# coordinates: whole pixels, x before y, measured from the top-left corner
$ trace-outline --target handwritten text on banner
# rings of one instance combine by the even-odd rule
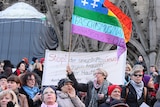
[[[75,75],[78,81],[81,82],[85,83],[90,80],[93,80],[94,76],[93,77],[94,70],[98,68],[102,68],[106,70],[107,71],[109,75],[107,79],[112,83],[119,84],[123,84],[124,79],[124,75],[126,58],[126,53],[123,53],[123,54],[118,61],[117,58],[117,51],[107,51],[103,52],[86,52],[82,53],[76,52],[71,52],[70,55],[70,64],[71,68]],[[66,77],[66,68],[68,61],[68,52],[58,51],[52,51],[46,50],[45,61],[45,67],[43,73],[42,85],[57,85],[58,81],[62,78]]]

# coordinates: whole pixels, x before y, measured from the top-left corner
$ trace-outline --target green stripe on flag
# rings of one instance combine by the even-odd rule
[[[96,12],[92,11],[77,7],[74,7],[74,13],[72,13],[78,16],[86,18],[92,20],[105,23],[108,24],[110,24],[118,27],[122,27],[119,21],[116,17],[107,15],[108,14],[103,14]]]

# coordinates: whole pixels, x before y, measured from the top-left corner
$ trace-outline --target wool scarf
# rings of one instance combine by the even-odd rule
[[[93,87],[91,93],[92,97],[91,95],[91,101],[90,99],[89,106],[87,107],[98,107],[98,101],[97,103],[98,99],[99,101],[98,94],[107,94],[108,90],[109,82],[105,80],[104,81],[102,85],[96,85],[95,81],[93,81]],[[98,93],[97,91],[98,88]]]
[[[137,101],[142,95],[143,90],[144,86],[144,83],[142,81],[139,83],[137,83],[132,80],[130,82],[131,84],[134,88],[136,92],[137,96]]]
[[[43,102],[41,105],[41,107],[58,107],[58,103],[56,102],[52,105],[47,105]]]
[[[31,99],[35,98],[33,97],[41,90],[37,87],[32,87],[24,86],[22,87],[27,94],[28,94]]]

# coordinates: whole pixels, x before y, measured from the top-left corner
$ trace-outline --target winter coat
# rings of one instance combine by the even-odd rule
[[[29,107],[28,104],[28,102],[26,96],[23,94],[19,94],[21,93],[17,94],[17,97],[19,101],[20,106],[23,107]]]
[[[137,95],[135,90],[133,86],[129,83],[128,85],[123,87],[122,90],[122,92],[121,97],[125,99],[127,104],[130,106],[128,107],[138,107],[144,102],[148,104],[149,100],[148,96],[148,92],[145,97],[144,94],[144,87],[143,90],[142,95],[137,101]],[[125,91],[128,90],[126,88],[130,89],[128,91],[128,93]]]
[[[57,91],[57,100],[58,104],[62,107],[85,107],[85,106],[81,100],[80,100],[78,96],[74,97],[68,97],[70,96],[66,93],[61,92],[63,91]]]
[[[72,73],[68,75],[69,79],[73,81],[75,89],[79,91],[86,92],[87,92],[87,95],[85,99],[85,103],[86,107],[88,107],[89,104],[92,98],[93,92],[92,94],[93,87],[94,89],[93,81],[90,81],[86,84],[82,83],[78,83],[73,73]],[[105,92],[101,92],[101,94],[107,95],[107,92],[108,86],[111,84],[109,82],[105,80],[107,84],[106,83],[105,87],[102,87],[106,89],[105,91],[107,91]],[[98,100],[97,103],[98,101],[98,105],[99,105],[105,101],[104,98],[103,100]]]
[[[19,89],[19,93],[26,95],[28,102],[29,107],[40,107],[40,106],[42,102],[40,101],[33,102],[33,101],[29,96],[24,90],[22,87]]]
[[[153,107],[154,103],[157,101],[156,96],[156,90],[152,88],[147,88],[148,92],[149,99],[149,103],[150,107]]]

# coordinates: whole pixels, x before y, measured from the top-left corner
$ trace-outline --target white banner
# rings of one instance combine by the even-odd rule
[[[61,79],[66,77],[66,67],[68,63],[68,59],[72,70],[74,73],[76,78],[79,82],[84,83],[88,82],[89,80],[93,80],[94,75],[93,77],[94,70],[98,68],[102,68],[106,70],[108,73],[109,74],[107,79],[112,83],[121,85],[124,84],[125,67],[126,63],[126,52],[121,55],[118,61],[117,58],[117,51],[112,51],[94,52],[70,52],[70,59],[68,58],[69,54],[68,52],[60,51],[54,51],[46,50],[45,57],[44,69],[43,74],[42,85],[57,85],[58,81]]]

